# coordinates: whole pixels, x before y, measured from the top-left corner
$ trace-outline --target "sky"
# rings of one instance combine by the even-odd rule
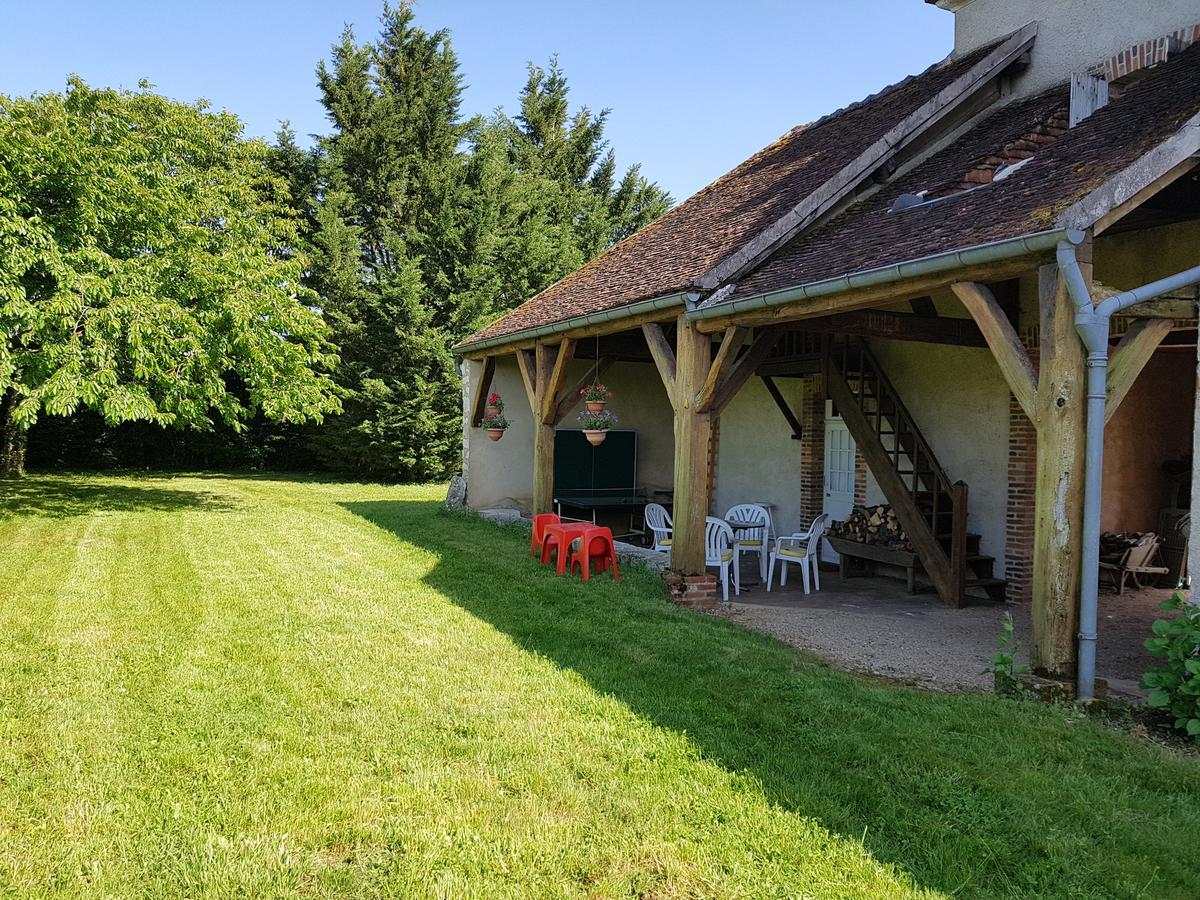
[[[465,113],[488,113],[501,106],[512,113],[530,61],[542,64],[556,53],[571,85],[573,104],[612,109],[607,133],[621,166],[640,161],[644,173],[681,201],[793,127],[866,96],[943,58],[952,49],[952,15],[918,0],[726,0],[660,0],[584,2],[565,0],[418,0],[417,22],[430,30],[448,27],[467,82]],[[315,84],[314,68],[349,22],[361,40],[375,36],[383,0],[210,0],[200,3],[177,0],[42,0],[7,4],[0,36],[0,94],[14,96],[62,89],[71,72],[96,86],[133,87],[144,78],[165,95],[187,102],[202,98],[241,117],[250,136],[271,136],[283,118],[302,136],[329,130]]]

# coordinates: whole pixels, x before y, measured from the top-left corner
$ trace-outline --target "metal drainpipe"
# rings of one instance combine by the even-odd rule
[[[1075,248],[1087,235],[1073,231],[1057,246],[1058,265],[1076,309],[1075,326],[1087,352],[1087,393],[1084,498],[1081,563],[1081,584],[1076,695],[1078,699],[1093,699],[1096,661],[1100,517],[1110,321],[1114,314],[1133,305],[1200,283],[1200,266],[1189,269],[1172,276],[1108,298],[1096,305],[1081,271]]]

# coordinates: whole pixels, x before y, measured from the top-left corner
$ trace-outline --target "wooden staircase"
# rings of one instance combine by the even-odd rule
[[[876,359],[861,339],[836,337],[829,341],[826,368],[828,391],[880,487],[910,539],[932,585],[947,606],[961,607],[969,589],[980,589],[993,599],[1003,599],[1005,581],[994,577],[994,558],[980,554],[980,536],[967,531],[968,486],[962,482],[951,482]]]

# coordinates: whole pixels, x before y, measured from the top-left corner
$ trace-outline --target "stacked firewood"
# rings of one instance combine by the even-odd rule
[[[850,515],[844,521],[836,522],[831,526],[830,534],[848,540],[909,552],[913,552],[913,547],[893,508],[887,504],[868,507],[856,506]]]

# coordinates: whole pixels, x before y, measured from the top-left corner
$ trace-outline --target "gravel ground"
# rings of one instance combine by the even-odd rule
[[[982,601],[957,610],[944,607],[934,595],[908,596],[897,580],[866,578],[841,579],[834,573],[822,573],[822,590],[805,597],[800,588],[798,575],[786,589],[768,594],[760,587],[744,591],[738,601],[715,614],[772,635],[789,644],[820,657],[840,668],[878,675],[937,690],[990,689],[990,676],[983,675],[1007,610],[1013,614],[1018,644],[1018,659],[1027,662],[1030,639],[1029,607]],[[1101,591],[1098,668],[1115,692],[1138,697],[1137,680],[1155,662],[1141,645],[1154,618],[1163,615],[1157,606],[1169,590],[1128,591],[1123,598]]]

